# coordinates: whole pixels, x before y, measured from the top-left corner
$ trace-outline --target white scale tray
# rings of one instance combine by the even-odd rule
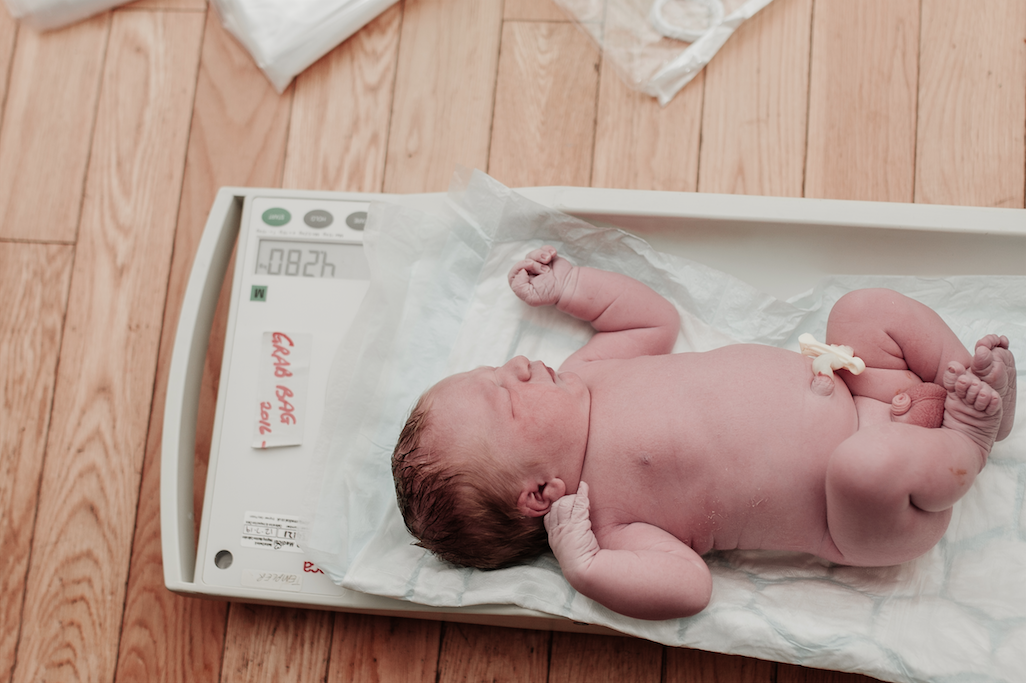
[[[212,207],[192,269],[177,330],[168,387],[161,464],[161,520],[164,575],[167,588],[180,594],[252,602],[535,628],[600,632],[607,630],[507,605],[440,609],[345,590],[321,575],[291,541],[296,518],[305,508],[306,471],[317,437],[329,365],[368,285],[362,259],[362,213],[376,200],[397,201],[427,209],[445,202],[445,194],[402,195],[290,191],[277,189],[221,188]],[[965,274],[1026,275],[1026,214],[1025,210],[559,187],[518,189],[529,199],[598,224],[613,225],[639,235],[658,249],[688,257],[737,276],[783,299],[803,291],[829,274],[892,274],[930,277]],[[303,335],[310,343],[310,374],[299,388],[309,399],[296,405],[302,445],[263,449],[253,448],[260,381],[262,334],[275,331]],[[236,237],[238,251],[199,539],[196,544],[192,517],[194,450],[198,396],[214,309]],[[259,239],[285,240],[308,251],[310,261],[290,268],[297,277],[256,272]],[[300,265],[311,275],[326,271],[318,249],[330,254],[340,278],[299,277]],[[264,248],[261,270],[267,270],[268,248]]]

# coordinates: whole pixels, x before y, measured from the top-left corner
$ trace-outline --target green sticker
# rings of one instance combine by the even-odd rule
[[[265,223],[271,226],[278,227],[286,224],[290,221],[291,217],[290,213],[286,210],[282,208],[272,208],[267,210],[262,214],[262,218]]]
[[[257,285],[253,285],[251,288],[251,296],[250,300],[253,301],[265,302],[267,297],[267,286]]]

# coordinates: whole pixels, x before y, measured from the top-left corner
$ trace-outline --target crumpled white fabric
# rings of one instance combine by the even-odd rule
[[[279,93],[283,92],[293,78],[345,40],[398,0],[211,0],[225,27],[245,46],[258,66]]]
[[[679,306],[683,323],[676,351],[705,350],[736,341],[772,344],[796,350],[800,332],[822,335],[831,304],[847,290],[882,285],[907,293],[939,311],[967,346],[992,330],[1008,335],[1021,359],[1026,333],[1026,277],[961,277],[928,280],[908,277],[834,277],[788,302],[775,299],[726,274],[686,260],[653,251],[644,241],[616,229],[601,229],[530,202],[481,173],[457,174],[444,209],[430,215],[393,203],[372,206],[365,240],[373,278],[368,296],[335,362],[328,400],[336,420],[323,428],[311,497],[313,505],[305,548],[320,567],[347,588],[441,607],[507,603],[610,627],[658,642],[871,675],[883,680],[920,683],[928,681],[1019,682],[1026,667],[1026,433],[1020,395],[1018,425],[1009,438],[998,444],[971,491],[957,505],[946,537],[924,557],[897,567],[866,569],[834,566],[804,554],[737,550],[707,556],[714,578],[712,602],[704,612],[687,619],[653,622],[623,618],[577,593],[565,582],[551,554],[524,566],[489,572],[450,567],[413,544],[397,510],[389,467],[390,453],[408,412],[422,391],[444,376],[483,364],[496,365],[519,353],[557,365],[588,338],[590,328],[553,310],[528,308],[509,291],[504,274],[529,249],[549,243],[574,262],[628,273],[653,287]]]
[[[76,22],[125,3],[130,0],[4,0],[13,18],[22,21],[36,30],[43,31],[59,28]]]

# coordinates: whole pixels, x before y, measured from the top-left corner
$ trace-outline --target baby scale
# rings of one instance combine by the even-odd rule
[[[371,202],[384,199],[430,210],[445,202],[445,194],[401,195],[292,191],[276,189],[222,188],[215,199],[194,261],[178,324],[168,386],[161,463],[161,526],[165,583],[171,591],[193,596],[524,627],[601,632],[608,631],[516,607],[501,605],[441,609],[354,592],[337,586],[305,556],[296,541],[299,517],[305,510],[306,475],[318,435],[329,367],[370,283],[363,251],[363,229]],[[517,190],[532,200],[599,224],[614,225],[642,236],[658,249],[682,255],[735,275],[784,299],[807,289],[825,275],[841,273],[939,275],[992,273],[1026,275],[1026,231],[1021,212],[980,208],[582,188],[554,187]],[[199,390],[214,311],[237,237],[237,249],[222,369],[198,543],[194,539],[193,500],[194,447]]]

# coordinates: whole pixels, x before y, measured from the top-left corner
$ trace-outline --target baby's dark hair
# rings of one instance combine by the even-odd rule
[[[429,394],[425,394],[413,409],[402,431],[392,457],[392,469],[398,504],[408,530],[419,540],[418,544],[452,564],[483,569],[495,569],[530,560],[549,549],[542,517],[526,517],[516,507],[519,491],[512,478],[491,464],[486,451],[470,457],[479,460],[480,468],[465,467],[468,458],[446,457],[437,443],[427,447],[422,444],[425,433],[430,428]]]

